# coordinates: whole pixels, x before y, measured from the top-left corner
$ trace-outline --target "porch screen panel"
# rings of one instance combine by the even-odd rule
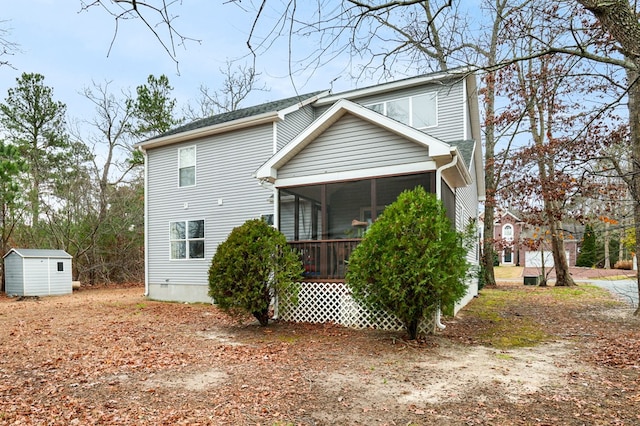
[[[329,184],[327,186],[328,221],[329,227],[329,239],[361,238],[364,231],[364,226],[354,226],[354,221],[358,222],[366,220],[363,213],[371,208],[371,180],[360,180],[358,181],[353,181]]]
[[[442,192],[441,197],[446,211],[446,215],[450,221],[453,229],[455,229],[456,223],[456,205],[455,194],[443,180],[442,183]]]
[[[428,193],[433,193],[435,188],[434,181],[435,174],[431,172],[425,173],[376,179],[376,219],[383,212],[385,207],[393,203],[404,190],[412,190],[419,186],[423,187]]]
[[[321,207],[320,201],[321,185],[315,185],[282,190],[279,191],[280,195],[279,206],[280,207],[279,224],[280,231],[286,236],[289,241],[300,240],[309,240],[318,239],[322,232],[322,223],[320,215]]]

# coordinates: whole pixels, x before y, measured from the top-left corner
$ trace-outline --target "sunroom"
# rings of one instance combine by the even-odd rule
[[[421,186],[443,201],[449,218],[455,224],[456,205],[455,188],[470,185],[472,179],[457,146],[445,143],[411,127],[350,101],[340,100],[330,108],[308,128],[264,164],[256,173],[257,178],[275,186],[275,222],[278,228],[303,257],[306,281],[343,281],[349,256],[372,224],[388,205],[395,201],[402,191]]]
[[[385,207],[393,202],[402,191],[420,186],[432,193],[436,192],[435,171],[431,171],[404,175],[382,177],[279,188],[279,201],[278,228],[285,235],[292,246],[296,248],[303,258],[305,279],[309,281],[344,280],[347,262],[351,253],[360,241],[371,225],[383,211]],[[446,185],[442,195],[449,219],[455,224],[455,195]]]
[[[473,148],[473,141],[448,144],[425,133],[350,101],[342,99],[335,103],[311,125],[258,169],[255,177],[274,188],[274,217],[279,229],[300,254],[304,264],[304,281],[299,283],[297,295],[281,297],[279,308],[281,318],[294,321],[317,322],[333,322],[349,326],[397,329],[402,326],[395,317],[367,311],[353,300],[344,280],[350,254],[360,242],[369,228],[402,191],[421,186],[442,200],[451,221],[455,225],[457,209],[456,189],[470,185],[473,181],[461,153],[461,147]]]

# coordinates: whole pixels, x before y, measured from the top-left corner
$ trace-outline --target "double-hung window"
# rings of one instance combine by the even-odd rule
[[[379,113],[387,116],[407,125],[420,129],[437,126],[437,93],[425,94],[377,103],[367,106],[371,109]]]
[[[182,148],[178,149],[178,159],[179,181],[179,187],[194,186],[196,183],[196,149],[195,145],[190,147]]]
[[[204,227],[204,220],[194,220],[192,221],[178,221],[170,223],[170,245],[171,259],[203,259],[205,250]]]

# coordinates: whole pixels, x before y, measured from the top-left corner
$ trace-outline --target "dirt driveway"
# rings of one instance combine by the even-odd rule
[[[241,325],[227,318],[211,306],[146,301],[140,288],[108,288],[78,291],[74,295],[19,301],[0,296],[0,424],[258,425],[640,425],[640,320],[630,317],[631,310],[592,286],[570,292],[511,285],[497,290],[485,290],[457,319],[448,319],[445,331],[421,343],[406,342],[401,334],[369,330],[352,330],[330,325],[289,324],[279,323],[262,328],[249,321]],[[527,324],[535,325],[523,334],[524,344],[503,341],[511,333],[503,326],[527,330]]]

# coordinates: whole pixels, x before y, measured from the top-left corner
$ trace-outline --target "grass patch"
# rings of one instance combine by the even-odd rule
[[[557,338],[556,333],[563,332],[558,327],[558,321],[549,319],[553,316],[566,315],[572,316],[571,312],[579,312],[588,307],[613,307],[620,303],[612,298],[608,290],[592,285],[584,285],[568,287],[535,287],[533,286],[509,286],[483,289],[480,296],[467,306],[464,311],[464,316],[475,318],[474,324],[478,325],[476,337],[479,343],[505,350],[522,347],[530,347]]]

